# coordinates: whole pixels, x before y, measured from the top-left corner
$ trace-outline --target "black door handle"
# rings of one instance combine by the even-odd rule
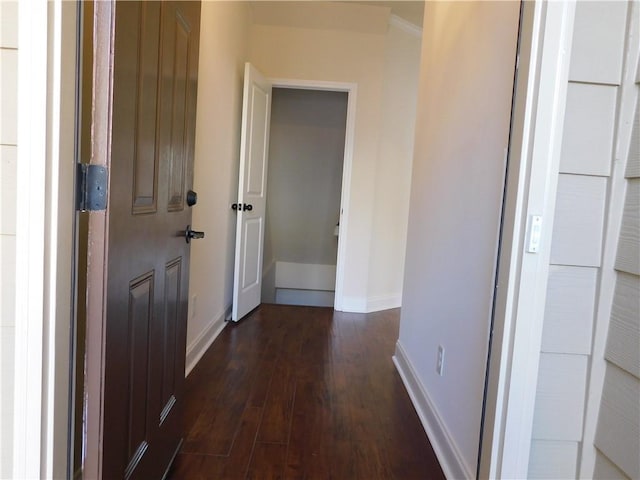
[[[197,194],[194,190],[190,190],[187,192],[186,199],[187,205],[190,207],[194,206],[197,202]]]
[[[191,229],[189,224],[184,232],[186,243],[190,243],[191,239],[200,239],[205,237],[205,233],[202,231],[196,231]]]
[[[235,203],[231,205],[231,208],[235,211],[251,211],[254,207],[250,204],[243,204]]]

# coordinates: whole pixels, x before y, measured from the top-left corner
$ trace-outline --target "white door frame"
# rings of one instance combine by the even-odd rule
[[[537,383],[555,204],[575,11],[575,0],[560,2],[523,2],[518,75],[516,79],[509,167],[503,224],[503,247],[500,256],[495,304],[495,318],[487,388],[482,445],[479,468],[479,478],[527,478]],[[527,253],[525,246],[531,215],[541,215],[543,219],[539,253]]]
[[[346,92],[348,97],[344,154],[341,194],[337,260],[336,265],[336,278],[334,308],[338,311],[343,311],[344,300],[343,296],[345,272],[345,260],[347,241],[349,231],[348,227],[352,165],[355,130],[357,83],[271,78],[272,88],[283,88],[342,92]]]
[[[16,198],[16,253],[15,338],[12,441],[13,445],[13,478],[64,478],[68,476],[69,420],[70,399],[69,394],[71,354],[70,335],[73,313],[73,288],[75,197],[75,122],[71,121],[76,115],[76,76],[77,7],[75,3],[54,0],[50,2],[18,2],[19,55],[18,76],[18,137],[17,192],[23,193]]]

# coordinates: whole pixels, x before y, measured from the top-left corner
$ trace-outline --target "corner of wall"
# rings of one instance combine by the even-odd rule
[[[228,305],[223,312],[216,316],[208,323],[200,333],[186,348],[185,377],[187,377],[205,353],[227,324],[226,319],[230,317],[232,305]]]
[[[447,478],[457,479],[468,478],[475,478],[474,470],[466,463],[452,435],[447,428],[446,424],[440,415],[435,404],[430,397],[402,346],[400,340],[398,340],[393,361],[414,406],[444,473]]]

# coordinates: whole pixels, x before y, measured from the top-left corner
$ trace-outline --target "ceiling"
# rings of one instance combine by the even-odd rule
[[[378,1],[374,0],[370,1],[350,0],[345,0],[363,4],[377,6],[382,6],[391,8],[391,13],[417,26],[422,27],[423,25],[424,4],[424,0],[402,1]]]
[[[341,0],[336,3],[343,3],[358,4],[370,6],[384,7],[391,10],[391,14],[396,16],[420,28],[423,26],[424,0],[345,0]],[[254,6],[264,7],[260,10],[264,10],[267,6],[275,7],[289,4],[293,5],[297,4],[314,3],[324,3],[322,2],[333,3],[329,0],[309,0],[287,1],[279,0],[275,1],[261,0],[254,0],[250,2]],[[367,21],[363,17],[362,21]],[[282,7],[278,10],[282,11]]]

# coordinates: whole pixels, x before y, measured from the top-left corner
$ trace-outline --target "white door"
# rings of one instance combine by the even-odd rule
[[[238,321],[260,304],[263,254],[263,244],[266,208],[267,169],[268,163],[269,132],[272,86],[251,64],[246,63],[245,68],[239,182],[237,205],[237,219],[232,320]]]

